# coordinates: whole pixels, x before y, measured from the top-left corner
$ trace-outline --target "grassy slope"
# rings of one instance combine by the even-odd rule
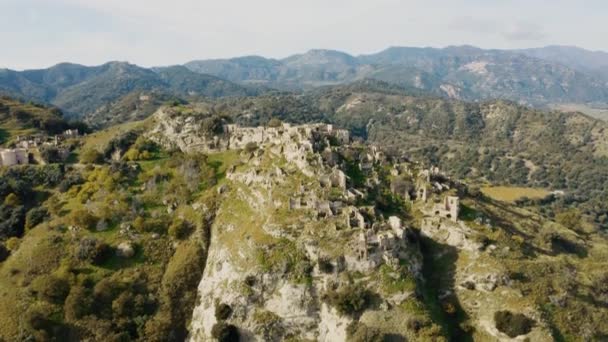
[[[61,120],[61,118],[56,112],[52,112],[49,108],[21,102],[3,96],[0,100],[0,144],[9,142],[17,136],[20,135],[29,135],[39,133],[42,131],[30,123],[31,120],[45,121],[46,120]],[[8,112],[25,112],[29,119],[20,121]]]
[[[52,190],[53,195],[44,205],[48,207],[59,203],[61,214],[53,215],[51,219],[27,232],[21,240],[19,247],[0,267],[0,337],[9,340],[17,339],[27,326],[24,318],[28,309],[41,302],[30,295],[29,284],[39,276],[59,271],[61,265],[67,262],[79,239],[86,235],[115,246],[127,238],[120,234],[119,223],[112,224],[103,232],[83,230],[73,234],[65,229],[72,224],[70,213],[84,207],[82,192],[83,188],[94,189],[87,205],[94,208],[102,204],[107,193],[103,189],[109,186],[106,180],[98,178],[90,178],[87,183],[74,187],[65,194]],[[158,239],[152,238],[150,232],[141,233],[137,241],[137,253],[133,258],[127,259],[111,256],[103,264],[96,266],[86,263],[78,264],[75,272],[81,276],[99,280],[121,274],[127,275],[142,272],[147,274],[149,287],[160,288],[164,270],[174,251],[180,250],[183,243],[171,246],[172,238],[166,234],[166,226]],[[144,216],[155,216],[167,210],[160,202],[165,194],[165,186],[156,187],[155,193],[143,194],[140,188],[142,183],[137,180],[114,193],[121,206],[129,199],[122,196],[126,193],[153,201],[153,205],[145,205]],[[159,159],[139,162],[143,174],[161,169],[175,177],[180,177],[176,165],[169,166],[170,158]],[[233,152],[222,155],[215,155],[210,158],[209,168],[215,171],[215,177],[221,178],[229,165],[235,158]],[[192,210],[191,206],[185,203],[177,207],[172,217],[183,217],[198,226],[202,220],[200,212]],[[106,143],[112,134],[108,132],[101,132],[87,138],[86,146],[96,146]],[[203,188],[192,193],[194,199],[213,196],[215,189]],[[104,165],[85,172],[85,176],[107,170],[108,166]],[[57,317],[62,317],[61,308],[57,307]],[[127,125],[122,130],[133,127],[136,123]],[[198,239],[199,234],[193,234],[190,239]],[[124,216],[120,221],[129,222]]]

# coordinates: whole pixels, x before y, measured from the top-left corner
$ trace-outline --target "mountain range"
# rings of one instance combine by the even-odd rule
[[[305,89],[323,85],[351,82],[367,78],[371,78],[425,91],[431,94],[472,101],[497,98],[517,101],[525,104],[540,105],[571,102],[576,103],[605,102],[608,98],[608,75],[604,72],[608,61],[608,54],[569,47],[550,47],[526,50],[485,50],[469,46],[455,46],[441,49],[429,48],[392,47],[378,53],[369,55],[353,56],[342,52],[329,50],[315,50],[278,60],[255,56],[221,60],[192,61],[184,65],[191,70],[220,77],[234,82],[243,83],[263,84],[282,89]]]
[[[100,66],[89,67],[75,64],[60,64],[47,69],[29,70],[21,72],[5,69],[0,70],[0,93],[32,101],[53,104],[63,110],[68,117],[86,117],[125,101],[124,97],[133,97],[134,91],[138,95],[152,93],[155,98],[159,96],[163,98],[174,97],[185,98],[194,97],[237,96],[255,95],[259,91],[250,87],[241,86],[216,77],[192,72],[182,66],[177,66],[149,69],[123,62],[110,62]]]
[[[116,122],[112,119],[113,113],[128,111],[130,117],[139,119],[151,114],[160,104],[171,99],[193,99],[257,95],[272,90],[287,91],[299,93],[323,86],[349,83],[366,79],[376,79],[396,85],[414,94],[424,94],[468,101],[480,101],[492,99],[504,99],[539,107],[557,106],[577,104],[579,108],[604,108],[608,102],[608,54],[571,47],[552,46],[543,48],[522,50],[485,50],[470,46],[454,46],[441,49],[431,48],[392,47],[375,54],[355,56],[332,50],[313,50],[281,59],[271,59],[258,56],[248,56],[229,59],[200,60],[169,67],[145,68],[123,62],[112,62],[93,67],[64,63],[46,69],[19,71],[0,69],[0,93],[23,99],[55,105],[64,111],[67,117],[82,118],[96,127]],[[597,110],[590,110],[589,114],[596,114]]]

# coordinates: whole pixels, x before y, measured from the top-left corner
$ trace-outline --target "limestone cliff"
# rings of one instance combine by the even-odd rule
[[[331,341],[366,340],[374,336],[412,340],[435,340],[467,334],[490,339],[509,340],[508,336],[496,329],[493,314],[504,309],[521,312],[534,321],[536,325],[519,336],[541,341],[550,340],[549,329],[532,301],[526,298],[516,289],[494,251],[500,247],[486,243],[480,233],[483,217],[474,222],[462,220],[460,196],[468,191],[466,185],[451,180],[436,168],[426,170],[419,164],[387,157],[378,149],[349,143],[347,133],[322,124],[295,126],[284,124],[277,127],[241,127],[224,123],[212,134],[202,128],[201,117],[175,115],[161,110],[156,114],[155,126],[147,135],[164,146],[191,153],[202,152],[220,156],[229,151],[236,156],[217,187],[218,201],[204,273],[198,287],[199,302],[194,310],[190,327],[190,341],[204,341],[238,335],[242,341],[275,341],[288,340]],[[466,312],[469,318],[466,324],[461,321],[459,312]],[[447,257],[451,268],[444,270],[443,259]],[[410,185],[397,184],[405,178]],[[444,317],[432,313],[437,309]]]

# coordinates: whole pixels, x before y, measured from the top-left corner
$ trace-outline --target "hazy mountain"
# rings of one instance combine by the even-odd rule
[[[523,54],[545,60],[556,62],[583,72],[597,73],[600,76],[608,80],[608,53],[601,51],[591,51],[576,47],[570,46],[549,46],[541,48],[523,49],[517,51]]]
[[[121,97],[137,92],[161,94],[165,97],[206,97],[245,96],[258,94],[268,88],[293,91],[308,90],[323,86],[342,84],[368,79],[385,81],[421,93],[469,101],[504,99],[537,106],[568,104],[584,104],[593,107],[608,102],[608,79],[601,76],[608,63],[607,54],[568,47],[552,47],[524,50],[485,50],[469,46],[454,46],[441,49],[428,48],[392,47],[375,54],[356,56],[334,50],[313,50],[278,60],[256,56],[188,62],[184,65],[147,69],[128,63],[112,62],[92,67],[63,63],[47,69],[31,70],[20,72],[4,69],[0,70],[0,93],[24,99],[52,104],[61,108],[68,116],[85,117],[102,113],[103,121],[116,122],[106,115],[115,111],[107,108],[114,103],[121,103]]]
[[[182,66],[149,69],[123,62],[112,62],[99,66],[90,67],[74,64],[60,64],[47,69],[31,70],[20,72],[4,69],[0,71],[0,93],[6,94],[20,98],[53,104],[64,110],[68,116],[83,117],[96,113],[119,100],[123,97],[134,92],[154,92],[165,96],[182,97],[195,96],[210,97],[233,96],[245,96],[259,93],[258,89],[239,85],[221,79],[217,77],[193,72]]]
[[[258,56],[248,56],[230,59],[221,59],[194,61],[184,64],[187,68],[195,72],[213,75],[222,78],[233,81],[242,82],[261,82],[265,83],[273,81],[277,79],[281,71],[282,63],[279,61]]]
[[[248,57],[244,59],[197,61],[187,63],[186,67],[197,72],[205,72],[240,83],[256,82],[283,89],[302,89],[331,84],[346,83],[366,78],[373,78],[409,87],[414,87],[433,94],[466,100],[506,99],[528,104],[541,105],[552,103],[583,103],[608,101],[607,81],[598,74],[546,55],[522,51],[494,50],[485,50],[469,46],[455,46],[442,49],[428,48],[392,47],[378,53],[355,57],[342,52],[327,50],[314,50],[280,60],[265,59],[261,57]],[[601,69],[600,54],[595,64]]]

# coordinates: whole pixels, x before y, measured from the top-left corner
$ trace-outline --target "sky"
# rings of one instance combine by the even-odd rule
[[[441,47],[466,44],[487,48],[509,49],[555,45],[573,45],[592,50],[608,51],[608,1],[600,0],[279,0],[0,0],[0,67],[19,70],[48,67],[61,62],[71,62],[89,65],[96,65],[115,60],[126,61],[146,67],[179,64],[198,59],[221,58],[249,55],[281,58],[315,48],[342,50],[355,55],[374,53],[391,46]]]

